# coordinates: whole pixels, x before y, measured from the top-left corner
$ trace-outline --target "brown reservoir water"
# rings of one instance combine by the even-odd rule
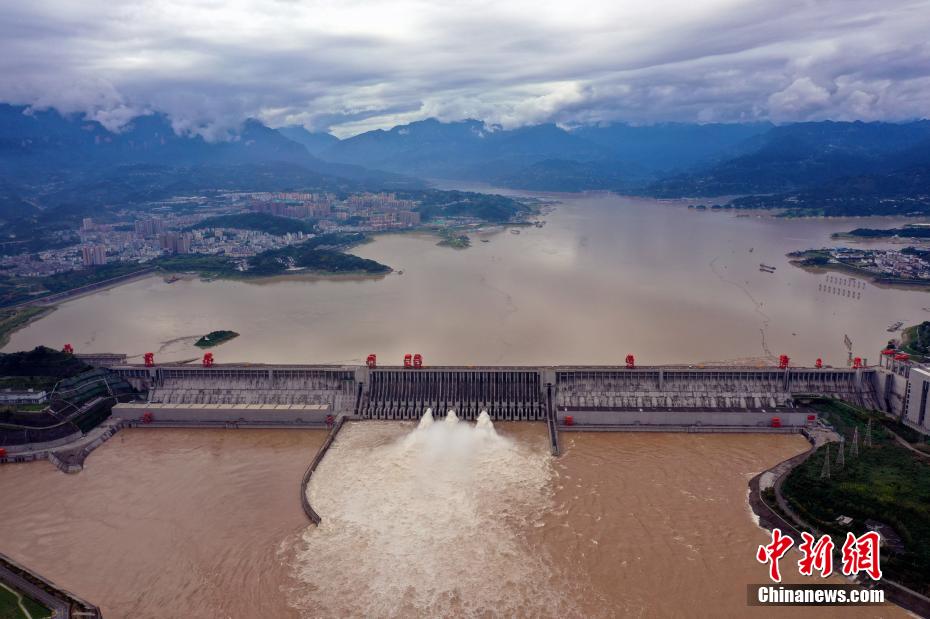
[[[797,365],[811,365],[818,356],[834,366],[846,363],[845,334],[853,340],[855,354],[874,362],[890,336],[886,329],[893,321],[914,324],[930,317],[930,296],[924,291],[886,289],[849,277],[803,271],[788,264],[787,251],[835,244],[829,234],[862,226],[886,228],[902,224],[894,220],[790,220],[690,210],[679,205],[601,194],[558,196],[562,203],[546,217],[546,226],[473,234],[471,249],[458,250],[436,246],[437,238],[426,235],[384,235],[353,251],[392,266],[397,272],[379,279],[322,280],[294,277],[261,282],[182,280],[169,285],[156,276],[64,303],[51,315],[14,334],[5,351],[27,349],[42,344],[58,348],[70,341],[79,352],[127,352],[139,363],[144,352],[154,351],[158,360],[190,359],[204,352],[192,345],[199,336],[216,329],[232,329],[241,336],[213,350],[218,362],[362,363],[369,352],[378,353],[380,363],[400,363],[404,352],[421,352],[428,364],[617,364],[631,351],[643,364],[768,359],[787,353]],[[774,274],[759,272],[760,262],[778,267]]]
[[[564,433],[564,456],[551,459],[544,424],[498,424],[498,435],[461,422],[455,429],[437,418],[438,435],[419,436],[410,423],[363,422],[347,426],[314,477],[309,495],[325,520],[319,529],[309,526],[297,500],[300,477],[323,434],[300,431],[129,430],[119,434],[92,455],[80,475],[63,475],[46,462],[0,467],[0,549],[102,607],[107,617],[152,617],[489,616],[602,617],[627,616],[815,616],[811,609],[766,609],[746,607],[746,584],[766,582],[766,568],[754,561],[754,550],[768,536],[755,524],[747,504],[747,481],[753,474],[807,448],[800,436],[754,436]],[[816,616],[900,616],[898,608],[828,610]],[[787,583],[799,580],[787,558],[783,563]]]

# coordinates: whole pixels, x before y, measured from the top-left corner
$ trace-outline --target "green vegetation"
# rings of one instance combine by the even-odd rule
[[[881,229],[858,228],[846,233],[834,233],[832,237],[850,237],[873,238],[890,238],[894,237],[905,238],[930,238],[930,227],[924,226],[908,226],[903,228]]]
[[[757,194],[736,198],[730,202],[736,208],[784,209],[784,216],[813,217],[837,217],[885,215],[894,216],[926,216],[930,211],[930,193],[928,189],[928,175],[926,166],[908,167],[893,171],[850,176],[844,176],[839,167],[833,171],[842,173],[833,179],[822,183],[823,172],[814,175],[798,187],[807,185],[807,189],[782,193],[774,193],[761,187],[745,187],[746,191],[732,187],[730,191],[720,191],[716,195],[747,193]],[[777,172],[775,168],[763,167],[769,172]]]
[[[42,285],[41,278],[27,277],[14,277],[2,275],[0,278],[0,306],[8,306],[38,298],[48,293],[48,290]]]
[[[96,266],[50,276],[42,278],[42,284],[49,292],[54,293],[62,292],[83,286],[134,273],[145,269],[144,265],[132,263],[119,262],[104,265]]]
[[[358,233],[336,233],[318,236],[303,243],[275,250],[269,250],[251,258],[248,263],[248,276],[271,276],[284,274],[290,271],[304,271],[314,273],[347,274],[354,273],[379,274],[391,272],[391,268],[375,261],[358,257],[341,251],[368,239],[365,235]]]
[[[99,425],[111,415],[113,402],[103,402],[92,408],[83,414],[77,417],[72,420],[73,424],[84,433],[88,432]],[[94,395],[103,395],[102,390],[98,390]],[[85,402],[91,398],[88,397]]]
[[[805,267],[823,267],[834,266],[836,263],[831,264],[832,257],[827,250],[815,250],[806,250],[787,253],[793,265]]]
[[[113,263],[103,265],[74,270],[43,277],[0,277],[0,306],[6,306],[32,300],[50,294],[58,293],[122,276],[130,275],[136,272],[144,271],[147,266],[134,263]]]
[[[196,229],[229,228],[251,230],[263,232],[277,236],[282,236],[289,233],[313,233],[316,223],[278,216],[267,213],[255,213],[233,214],[211,217],[203,220],[191,228]]]
[[[0,353],[0,376],[4,387],[13,388],[49,388],[60,379],[72,377],[91,368],[71,354],[53,350],[42,345],[30,351],[7,353]]]
[[[347,249],[368,239],[365,235],[358,233],[334,233],[321,235],[302,243],[264,252],[250,258],[242,264],[226,256],[201,255],[172,256],[158,260],[158,266],[167,271],[194,271],[205,277],[238,278],[269,277],[296,271],[326,274],[366,273],[377,274],[391,272],[390,266],[342,252]]]
[[[10,336],[16,331],[54,309],[55,308],[29,306],[24,308],[12,309],[0,309],[0,348],[4,347],[9,341]]]
[[[527,214],[533,211],[529,206],[509,197],[499,195],[457,191],[426,190],[420,191],[396,192],[399,198],[411,199],[420,201],[419,211],[423,222],[445,217],[470,217],[494,223],[503,223],[511,221],[520,215]]]
[[[0,389],[23,390],[33,389],[38,390],[48,389],[55,385],[55,379],[48,377],[31,377],[33,376],[18,377],[0,376]]]
[[[24,404],[20,403],[15,405],[15,407],[6,407],[9,408],[14,408],[18,412],[22,413],[35,412],[40,412],[46,409],[46,404]]]
[[[930,355],[930,321],[925,321],[917,325],[906,328],[902,333],[901,351],[915,356],[924,357]]]
[[[192,272],[197,273],[204,277],[236,276],[241,274],[237,267],[237,262],[227,256],[219,255],[190,254],[186,255],[173,255],[160,258],[154,263],[164,272]]]
[[[51,617],[52,613],[50,609],[30,598],[13,591],[6,586],[0,583],[0,619],[27,619],[27,617],[32,617],[32,619],[43,619]],[[26,613],[22,612],[25,607]]]
[[[23,366],[38,374],[33,379],[46,378],[46,384],[42,386],[50,391],[55,386],[54,393],[50,396],[48,406],[40,411],[0,410],[0,444],[12,445],[43,442],[65,438],[79,431],[85,433],[97,426],[110,415],[113,406],[117,400],[123,401],[133,397],[133,389],[125,379],[105,369],[90,369],[58,380],[38,373],[42,372],[46,374],[59,368],[52,364],[52,368],[32,365],[27,361]],[[14,353],[22,358],[36,354],[36,350],[31,353]]]
[[[208,348],[219,345],[239,336],[239,333],[228,330],[216,330],[204,335],[195,342],[195,346],[203,348]]]
[[[368,273],[375,274],[391,272],[390,266],[344,253],[348,248],[368,240],[365,235],[358,233],[334,233],[319,235],[300,244],[265,252],[243,261],[223,255],[202,255],[198,254],[165,256],[144,265],[132,263],[115,263],[38,278],[0,277],[0,307],[19,303],[118,277],[144,271],[154,266],[165,272],[195,272],[204,277],[238,278],[265,277],[284,274],[292,270],[324,274]],[[0,315],[0,339],[26,324],[43,310],[30,308]]]
[[[451,230],[445,229],[440,233],[441,239],[437,244],[438,246],[449,247],[456,249],[465,249],[471,246],[470,238],[464,234],[456,234]]]
[[[825,269],[840,272],[844,272],[868,277],[873,279],[877,279],[877,274],[862,268],[846,263],[837,262],[833,258],[828,250],[822,249],[816,250],[812,249],[787,253],[787,255],[790,259],[791,264],[801,267]]]
[[[830,479],[821,479],[827,447],[822,447],[788,476],[783,487],[784,496],[802,518],[832,536],[837,547],[841,547],[847,528],[835,522],[838,517],[847,516],[854,519],[848,528],[857,534],[865,532],[867,519],[890,525],[901,538],[904,548],[900,553],[883,548],[882,561],[885,575],[925,594],[930,592],[930,461],[923,459],[895,441],[888,430],[903,436],[902,426],[880,414],[867,412],[835,400],[818,400],[813,405],[836,430],[850,441],[857,427],[860,439],[859,457],[852,457],[848,446],[844,468],[837,466],[837,444],[830,444],[831,475]],[[871,420],[872,447],[867,447],[864,440]]]

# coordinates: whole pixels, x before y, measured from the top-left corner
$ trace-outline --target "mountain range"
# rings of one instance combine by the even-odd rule
[[[649,194],[668,197],[689,196],[714,196],[738,194],[758,194],[799,190],[843,184],[833,182],[840,179],[865,175],[900,174],[911,168],[930,165],[930,121],[924,120],[902,124],[851,122],[812,122],[775,127],[741,144],[741,152],[730,158],[652,183],[646,190]]]
[[[773,127],[764,123],[737,125],[708,125],[666,124],[638,127],[626,125],[588,126],[569,131],[551,123],[506,130],[474,120],[446,123],[428,119],[384,130],[370,131],[333,144],[318,152],[321,158],[432,178],[475,180],[518,188],[544,190],[613,189],[632,190],[654,179],[738,152],[739,145]]]
[[[0,105],[0,176],[29,180],[40,175],[98,170],[103,167],[144,164],[188,168],[207,165],[214,166],[284,163],[297,165],[316,174],[387,185],[392,183],[405,184],[411,179],[354,166],[325,161],[312,154],[302,140],[296,141],[254,119],[247,119],[229,140],[208,142],[198,135],[176,133],[168,118],[163,113],[136,117],[119,132],[110,132],[98,123],[79,116],[64,116],[53,110],[35,111],[23,107]],[[320,135],[304,131],[307,142]]]
[[[570,128],[547,124],[508,129],[474,120],[447,122],[429,119],[342,139],[294,125],[273,129],[251,118],[225,141],[210,142],[195,134],[176,133],[166,115],[152,114],[135,118],[118,133],[84,117],[0,104],[0,220],[7,221],[34,210],[91,209],[96,205],[152,200],[169,195],[213,189],[320,189],[331,191],[370,189],[404,190],[425,187],[424,179],[453,179],[521,189],[551,191],[605,190],[661,197],[782,196],[790,202],[851,200],[849,187],[863,188],[856,196],[886,194],[894,187],[906,187],[909,192],[930,193],[926,170],[930,165],[930,121],[922,120],[905,123],[813,122],[777,126],[770,123],[720,124],[593,125]],[[773,204],[773,200],[758,198],[755,203]]]
[[[383,130],[375,130],[320,147],[316,152],[323,159],[429,178],[480,181],[494,186],[543,191],[605,190],[670,198],[796,193],[825,196],[851,184],[846,179],[857,179],[851,186],[886,186],[901,182],[913,191],[930,191],[923,168],[930,165],[930,121],[922,120],[904,123],[858,122],[809,122],[778,126],[768,123],[698,125],[674,123],[640,126],[621,124],[585,126],[569,129],[547,124],[506,130],[474,120],[446,123],[431,119]]]

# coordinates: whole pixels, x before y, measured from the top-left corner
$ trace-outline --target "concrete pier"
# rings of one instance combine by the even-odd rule
[[[309,501],[307,494],[308,486],[313,474],[323,459],[335,440],[346,421],[347,417],[340,417],[335,423],[326,439],[317,452],[307,469],[302,479],[300,489],[300,498],[302,507],[305,513],[308,517],[315,525],[319,525],[322,521],[321,517],[313,508]]]

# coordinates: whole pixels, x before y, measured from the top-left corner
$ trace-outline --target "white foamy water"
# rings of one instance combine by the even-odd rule
[[[428,410],[417,427],[393,422],[360,422],[345,427],[312,479],[308,497],[323,519],[322,526],[306,530],[296,561],[295,573],[304,586],[290,592],[291,602],[306,616],[471,616],[556,615],[569,611],[551,556],[526,542],[525,532],[540,524],[552,501],[549,481],[553,473],[549,455],[498,435],[488,415],[483,412],[475,425],[458,419],[453,411],[438,421]]]

